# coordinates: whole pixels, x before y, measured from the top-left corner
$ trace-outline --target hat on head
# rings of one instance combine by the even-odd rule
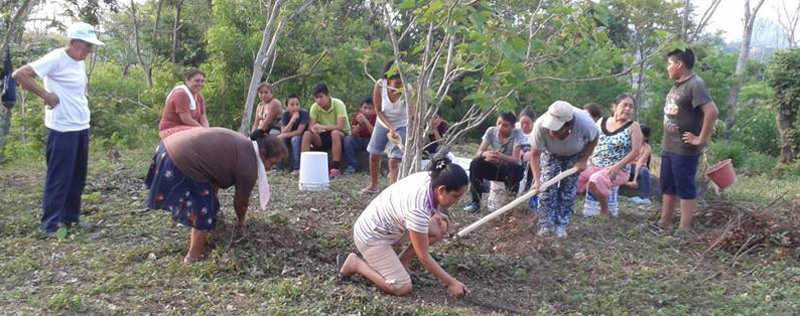
[[[71,25],[67,30],[67,35],[69,39],[77,39],[94,45],[101,46],[106,45],[98,39],[95,31],[94,26],[83,22],[78,22]]]
[[[563,101],[557,101],[551,104],[547,112],[543,116],[542,126],[550,130],[556,131],[561,129],[564,124],[572,120],[574,116],[574,111],[573,107],[570,103]]]

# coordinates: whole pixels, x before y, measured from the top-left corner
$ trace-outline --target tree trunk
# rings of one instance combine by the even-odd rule
[[[740,90],[744,80],[744,73],[749,57],[752,35],[757,13],[764,1],[760,0],[751,13],[749,0],[745,0],[744,32],[734,75],[734,81],[729,92],[726,104],[728,110],[725,122],[725,127],[724,136],[727,142],[730,142],[731,132],[735,124],[736,116],[738,109],[737,103]]]
[[[690,0],[685,0],[685,4],[683,13],[683,17],[681,25],[681,40],[685,42],[688,42],[688,26],[690,17],[691,9],[691,5]]]
[[[143,58],[140,44],[139,31],[139,26],[136,8],[134,0],[130,0],[133,25],[134,43],[137,60],[139,65],[143,68],[146,81],[149,88],[153,88],[153,84],[151,74],[149,70],[149,65],[145,63]]]
[[[164,0],[158,0],[155,20],[152,32],[153,41],[157,43],[158,34],[157,30],[160,22],[162,7]]]
[[[264,70],[267,64],[275,50],[276,44],[282,30],[286,23],[305,11],[309,5],[316,0],[308,0],[289,17],[285,18],[278,26],[273,35],[272,30],[280,13],[283,0],[276,0],[271,11],[268,15],[268,18],[262,38],[261,46],[255,58],[253,71],[246,98],[245,108],[243,111],[242,119],[239,131],[243,134],[249,134],[251,127],[253,110],[257,89],[264,74]]]
[[[264,73],[264,61],[267,60],[267,54],[272,36],[272,30],[275,24],[281,8],[282,0],[276,0],[270,12],[267,16],[268,18],[262,35],[262,39],[260,47],[253,64],[253,69],[246,99],[245,108],[243,112],[242,119],[239,131],[243,134],[248,134],[251,128],[251,122],[253,111],[253,107],[258,85],[259,85]]]
[[[5,59],[5,53],[8,47],[13,47],[15,42],[11,40],[17,26],[21,26],[23,30],[30,10],[31,0],[23,0],[17,11],[6,25],[5,33],[2,44],[0,44],[0,54]],[[0,162],[5,157],[4,152],[7,134],[10,132],[11,122],[13,111],[0,104]]]
[[[181,13],[184,0],[179,0],[176,4],[176,14],[173,26],[173,44],[171,56],[171,63],[177,63],[177,53],[179,48],[180,42],[180,31],[181,25],[180,21],[181,17]]]
[[[785,104],[790,101],[780,96],[776,96],[779,103],[778,110],[776,114],[776,125],[781,138],[780,145],[780,163],[787,164],[793,162],[796,157],[796,153],[795,138],[797,137],[794,123],[797,117],[798,108],[800,105],[796,104]]]

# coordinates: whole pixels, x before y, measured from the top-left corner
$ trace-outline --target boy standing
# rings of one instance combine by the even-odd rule
[[[703,80],[693,73],[695,57],[691,49],[671,51],[667,57],[668,66],[667,70],[669,78],[676,82],[667,95],[664,112],[662,148],[661,183],[663,198],[662,215],[656,225],[662,229],[672,226],[675,205],[679,203],[681,217],[679,229],[673,234],[680,238],[687,238],[691,228],[692,216],[697,207],[696,198],[695,175],[697,170],[698,160],[704,146],[711,136],[715,122],[718,116],[718,110],[707,89]]]
[[[341,100],[329,97],[329,92],[327,87],[323,82],[316,85],[313,91],[315,102],[310,108],[310,119],[309,128],[304,134],[302,142],[302,152],[311,150],[313,145],[314,150],[328,152],[332,157],[332,167],[329,174],[333,177],[339,176],[339,168],[341,157],[343,140],[345,135],[349,135],[351,131],[351,126],[346,123],[348,118],[345,105]]]
[[[280,133],[278,136],[286,145],[291,150],[292,160],[292,172],[296,173],[300,166],[300,156],[303,134],[309,124],[310,118],[309,113],[301,108],[298,96],[291,94],[287,100],[287,109],[282,114],[281,120],[282,126]]]
[[[345,151],[345,160],[348,165],[344,173],[354,174],[358,166],[357,165],[356,154],[359,152],[366,152],[366,148],[369,143],[377,116],[374,111],[372,98],[367,96],[361,103],[360,111],[354,115],[351,125],[352,131],[352,136],[346,136],[344,143]]]

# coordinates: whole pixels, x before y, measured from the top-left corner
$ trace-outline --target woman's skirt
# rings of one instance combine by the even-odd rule
[[[146,206],[151,209],[163,209],[171,212],[173,220],[183,225],[195,228],[204,231],[210,231],[215,227],[217,220],[217,213],[219,209],[219,203],[212,185],[208,182],[199,182],[183,175],[170,157],[162,143],[158,147],[153,157],[153,161],[145,181],[145,187],[150,190]]]

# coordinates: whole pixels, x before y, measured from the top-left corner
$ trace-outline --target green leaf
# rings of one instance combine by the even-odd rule
[[[59,241],[62,241],[66,239],[67,231],[66,227],[62,227],[58,229],[56,233],[56,236]]]
[[[408,10],[416,8],[416,5],[415,0],[403,0],[400,5],[400,9],[404,10]]]

